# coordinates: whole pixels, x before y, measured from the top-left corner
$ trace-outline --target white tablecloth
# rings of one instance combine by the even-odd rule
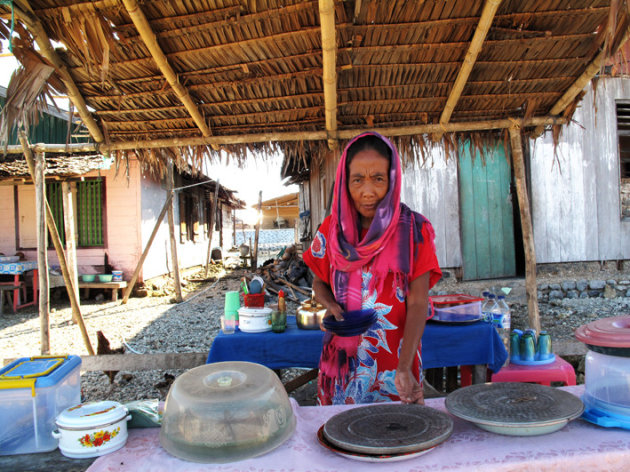
[[[106,471],[163,471],[170,472],[185,471],[266,472],[279,471],[325,472],[358,470],[390,472],[453,471],[572,471],[630,471],[630,431],[619,429],[606,429],[578,419],[571,422],[561,430],[551,434],[529,437],[503,436],[484,431],[465,421],[454,417],[454,430],[450,438],[427,454],[405,461],[381,463],[365,463],[342,457],[326,449],[317,442],[316,432],[331,416],[352,406],[300,407],[294,402],[294,410],[297,417],[297,427],[293,436],[277,449],[259,457],[229,464],[200,464],[183,461],[169,455],[159,444],[159,429],[131,430],[127,445],[122,449],[97,459],[88,470],[89,472]],[[427,405],[445,412],[444,398],[427,400]],[[582,395],[583,385],[563,388],[577,395]]]

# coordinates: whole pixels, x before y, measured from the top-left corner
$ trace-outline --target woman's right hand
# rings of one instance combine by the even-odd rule
[[[333,316],[338,321],[343,321],[343,309],[336,301],[331,288],[330,285],[314,274],[312,287],[315,300],[326,308],[325,317]],[[320,324],[320,329],[324,330],[321,322]]]

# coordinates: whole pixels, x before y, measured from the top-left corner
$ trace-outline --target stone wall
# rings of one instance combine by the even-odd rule
[[[622,279],[616,280],[612,279],[606,280],[592,279],[588,280],[584,279],[578,280],[567,280],[557,283],[538,283],[538,300],[545,301],[557,300],[565,298],[575,299],[576,298],[607,298],[630,297],[630,279]]]

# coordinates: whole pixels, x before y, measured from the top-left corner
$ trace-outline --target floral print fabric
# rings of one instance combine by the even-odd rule
[[[392,272],[387,276],[380,292],[369,288],[372,275],[369,265],[362,269],[361,304],[363,309],[372,308],[376,311],[378,318],[375,324],[362,335],[353,337],[342,337],[326,332],[320,363],[320,374],[318,380],[318,400],[321,405],[336,404],[369,403],[389,401],[400,401],[394,383],[406,316],[406,306],[403,286],[399,287]],[[318,277],[329,284],[332,273],[327,253],[327,242],[329,233],[330,219],[326,218],[323,222],[310,247],[304,254],[304,261]],[[434,285],[441,275],[431,236],[433,232],[427,220],[422,230],[424,243],[419,244],[417,258],[409,276],[409,282],[430,270],[430,286]],[[417,379],[421,381],[421,358],[419,349],[413,368],[413,372]]]

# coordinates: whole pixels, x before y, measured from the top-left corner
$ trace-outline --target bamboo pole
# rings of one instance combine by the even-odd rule
[[[217,179],[215,187],[214,196],[211,207],[210,224],[209,233],[209,237],[206,262],[205,267],[205,277],[209,276],[208,275],[211,252],[213,233],[215,225],[215,217],[217,209],[218,202],[219,182]]]
[[[205,138],[211,135],[210,129],[207,125],[204,117],[200,111],[186,88],[180,83],[177,75],[169,63],[167,58],[157,41],[157,39],[146,17],[139,6],[137,0],[123,0],[125,7],[149,52],[160,70],[163,74],[167,81],[186,108]]]
[[[443,124],[448,123],[455,107],[461,95],[469,77],[478,55],[482,47],[497,10],[502,0],[486,0],[482,12],[480,19],[465,57],[452,88],[438,123]],[[441,139],[443,133],[439,133],[434,136],[436,140]]]
[[[337,129],[337,113],[336,60],[336,38],[334,0],[319,0],[319,8],[321,29],[323,64],[323,73],[322,77],[323,85],[326,129],[329,134],[334,135]],[[332,138],[328,140],[328,145],[331,150],[337,149],[338,144],[336,140]]]
[[[509,129],[511,143],[512,157],[520,215],[525,256],[526,282],[526,290],[529,325],[539,333],[541,329],[541,325],[539,313],[537,294],[536,271],[536,257],[533,230],[526,181],[525,168],[521,136],[521,129],[516,126]]]
[[[211,144],[223,145],[230,144],[245,144],[261,142],[309,141],[326,140],[329,134],[325,131],[301,131],[299,132],[277,132],[243,135],[199,137],[160,139],[140,141],[130,141],[98,145],[92,144],[33,144],[32,149],[36,152],[59,153],[88,152],[99,152],[103,153],[121,150],[150,149],[169,147],[204,146]],[[496,129],[507,129],[517,124],[522,128],[539,126],[562,125],[568,123],[564,117],[536,117],[522,120],[512,119],[489,120],[474,122],[448,123],[444,125],[434,124],[389,128],[374,128],[373,130],[385,136],[402,136],[422,134],[481,131]],[[336,139],[350,139],[365,129],[349,129],[336,131]],[[22,154],[22,146],[11,145],[6,148],[6,154]]]
[[[602,49],[584,71],[553,106],[548,114],[552,116],[561,114],[577,96],[588,84],[601,68],[601,67],[607,56],[604,47]],[[538,136],[543,132],[544,126],[538,125],[534,131],[534,136]],[[630,33],[627,31],[622,40],[619,44],[622,45],[629,39]]]
[[[602,49],[592,62],[588,65],[586,69],[553,106],[550,111],[550,115],[559,115],[569,105],[601,68],[602,65],[607,56],[604,48]],[[627,31],[619,45],[623,45],[629,38],[630,35]]]
[[[66,65],[55,51],[47,34],[41,22],[34,14],[27,0],[24,0],[20,3],[25,5],[29,11],[24,10],[14,3],[13,8],[18,17],[26,24],[36,41],[39,48],[39,53],[49,61],[50,61],[57,71],[67,89],[68,96],[77,109],[83,122],[86,126],[92,137],[98,143],[103,142],[104,138],[103,133],[89,111],[85,101],[74,81]]]
[[[51,238],[56,251],[73,312],[73,318],[77,321],[84,343],[89,354],[94,356],[94,352],[80,311],[80,306],[78,301],[74,296],[76,292],[74,288],[72,279],[70,277],[63,248],[57,231],[52,212],[46,202],[45,208],[46,212],[46,223],[49,229]],[[24,156],[32,176],[35,170],[35,160],[27,139],[26,134],[21,130],[18,134],[19,139],[24,149]]]
[[[68,273],[73,282],[73,287],[68,289],[74,290],[76,300],[80,307],[80,298],[78,282],[77,257],[76,246],[75,227],[74,208],[71,187],[69,181],[63,181],[61,185],[63,197],[63,209],[65,236],[66,253]],[[73,309],[73,318],[76,324],[79,322]]]
[[[166,214],[169,206],[172,201],[173,195],[169,194],[159,215],[151,235],[143,252],[130,281],[129,282],[123,294],[123,298],[121,304],[126,304],[130,294],[137,280],[140,271],[155,237],[159,229],[160,225]]]
[[[167,166],[167,189],[168,193],[171,197],[170,205],[168,205],[168,215],[169,237],[170,241],[173,276],[175,284],[176,300],[179,304],[183,301],[182,290],[180,275],[180,271],[177,248],[177,241],[175,237],[174,212],[174,167],[172,159],[169,159]]]
[[[42,356],[50,353],[49,299],[49,288],[47,250],[47,239],[45,205],[46,196],[45,187],[45,178],[44,174],[45,166],[45,160],[43,152],[35,154],[35,169],[32,175],[35,188],[36,212],[37,240],[38,282],[40,330],[40,347]],[[33,284],[37,283],[33,280]]]
[[[251,263],[252,263],[252,270],[256,272],[258,260],[258,251],[259,233],[261,220],[260,216],[262,205],[262,191],[259,191],[259,199],[257,207],[259,216],[256,222],[255,229],[255,237]]]

